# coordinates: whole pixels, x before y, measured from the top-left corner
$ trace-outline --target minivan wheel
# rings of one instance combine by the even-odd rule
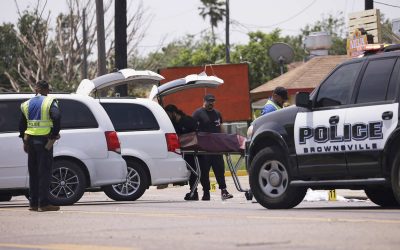
[[[56,160],[53,166],[52,177],[50,187],[50,196],[49,194],[50,203],[54,205],[71,205],[78,201],[83,195],[86,187],[86,181],[85,176],[83,172],[79,166],[75,163],[70,161],[64,160]]]
[[[395,159],[392,166],[391,175],[391,184],[393,192],[393,194],[399,205],[400,203],[400,154],[398,154]]]
[[[256,200],[263,206],[270,209],[286,209],[295,207],[302,201],[306,193],[306,188],[298,187],[293,187],[289,185],[291,176],[289,170],[286,160],[281,154],[278,149],[272,148],[265,148],[256,154],[250,166],[249,176],[250,188]]]
[[[369,188],[365,188],[365,192],[368,198],[374,203],[382,207],[397,207],[400,205],[399,204],[395,198],[395,197],[391,188],[387,187],[371,187]]]
[[[148,178],[144,170],[145,166],[137,161],[131,161],[127,160],[127,174],[126,181],[123,183],[114,185],[104,186],[103,189],[104,193],[110,198],[116,201],[134,201],[138,199],[143,195],[149,184]]]
[[[10,194],[0,194],[0,202],[6,202],[11,200],[12,199],[12,195]]]

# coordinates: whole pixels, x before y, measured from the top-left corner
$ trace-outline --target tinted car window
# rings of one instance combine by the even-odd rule
[[[89,108],[85,104],[78,101],[73,100],[59,99],[59,106],[61,114],[61,129],[67,129],[90,128],[97,128],[98,124],[95,118]]]
[[[316,107],[322,107],[337,106],[347,104],[349,99],[352,92],[353,87],[361,68],[362,64],[361,62],[356,62],[358,63],[346,64],[339,68],[334,72],[324,81],[319,89],[317,98],[316,103]]]
[[[20,107],[21,103],[26,100],[15,100],[7,101],[3,100],[1,101],[0,102],[0,133],[15,132],[19,131],[19,123],[22,112],[21,113]]]
[[[147,108],[141,105],[136,104],[114,103],[102,103],[112,122],[116,131],[129,131],[152,130],[159,130],[159,125],[156,119],[151,111]]]
[[[396,59],[394,58],[386,58],[388,59],[374,60],[369,62],[367,66],[366,70],[362,79],[356,103],[365,103],[370,102],[383,101],[386,99],[386,95],[390,78]]]
[[[388,88],[386,100],[392,100],[396,99],[400,83],[400,59],[397,59],[397,62],[394,70],[392,74],[390,82]]]

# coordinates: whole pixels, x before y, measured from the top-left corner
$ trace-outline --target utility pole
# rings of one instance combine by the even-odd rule
[[[87,38],[86,21],[86,8],[83,8],[82,15],[82,23],[83,29],[82,27],[83,33],[83,62],[82,75],[84,79],[87,79],[88,77],[87,72],[88,74],[87,65]]]
[[[96,0],[96,11],[97,31],[97,36],[98,56],[98,61],[97,65],[98,67],[98,71],[97,75],[100,76],[106,74],[106,68],[105,47],[105,41],[104,20],[104,13],[103,0]]]
[[[126,0],[115,0],[115,17],[114,21],[115,27],[115,67],[118,69],[122,69],[127,68],[127,7]],[[127,85],[116,86],[115,91],[121,96],[128,96]]]
[[[373,0],[365,0],[365,10],[373,9],[374,8],[373,5]]]
[[[230,44],[229,37],[230,33],[229,26],[230,21],[229,14],[229,0],[226,0],[226,63],[230,63]]]

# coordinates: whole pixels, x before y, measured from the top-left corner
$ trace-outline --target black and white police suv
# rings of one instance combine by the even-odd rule
[[[308,188],[317,189],[363,189],[371,201],[383,207],[400,206],[400,121],[399,110],[400,76],[400,45],[388,46],[382,53],[349,60],[336,67],[311,94],[303,92],[296,94],[296,105],[265,115],[255,120],[248,131],[249,138],[247,150],[247,158],[250,186],[256,200],[264,207],[274,209],[293,208],[302,201]]]

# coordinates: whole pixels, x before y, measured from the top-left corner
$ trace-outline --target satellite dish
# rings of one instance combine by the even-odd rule
[[[285,43],[280,42],[278,43],[274,43],[270,48],[268,52],[269,55],[273,61],[280,64],[281,74],[283,74],[284,67],[284,64],[288,64],[292,62],[294,58],[294,51],[292,47]]]

